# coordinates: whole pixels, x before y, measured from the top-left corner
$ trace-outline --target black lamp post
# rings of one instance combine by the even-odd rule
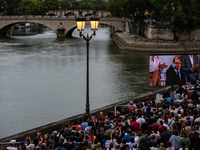
[[[80,16],[76,17],[77,29],[79,32],[79,36],[81,37],[82,35],[85,41],[86,41],[87,53],[87,59],[86,76],[86,111],[84,117],[88,117],[90,116],[90,112],[89,95],[89,41],[93,38],[91,37],[96,35],[96,30],[98,30],[98,26],[99,20],[100,18],[97,16],[95,11],[94,11],[92,16],[90,18],[91,30],[93,30],[93,32],[89,37],[88,33],[86,37],[82,34],[82,31],[84,31],[85,24],[86,18],[82,16],[82,11],[79,11],[79,15]]]

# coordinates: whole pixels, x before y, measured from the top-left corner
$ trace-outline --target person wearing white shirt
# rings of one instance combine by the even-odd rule
[[[168,124],[167,125],[169,126],[170,130],[171,131],[173,127],[174,123],[175,125],[175,120],[173,120],[171,114],[169,115]]]
[[[18,150],[15,146],[16,140],[11,140],[10,142],[10,146],[5,149],[9,150]]]
[[[164,64],[166,63],[161,64],[161,61],[159,57],[160,56],[154,55],[150,57],[150,61],[149,64],[150,62],[149,73],[150,73],[149,76],[149,82],[151,86],[157,86],[155,85],[161,86],[160,70],[162,70],[162,69],[167,67],[168,66]]]
[[[139,118],[135,121],[138,122],[140,124],[140,128],[142,124],[145,123],[145,119],[141,117],[143,116],[140,114],[138,116]]]
[[[31,143],[31,137],[29,136],[25,138],[27,139],[24,141],[27,141],[26,145],[25,143],[26,149],[27,150],[34,150],[35,149],[35,145]]]
[[[137,150],[137,146],[138,147],[136,143],[133,144],[133,149],[131,150]]]
[[[200,116],[194,120],[194,124],[200,126]]]
[[[169,133],[170,131],[170,129],[168,125],[168,119],[165,119],[164,122],[163,127],[164,125],[167,129]]]

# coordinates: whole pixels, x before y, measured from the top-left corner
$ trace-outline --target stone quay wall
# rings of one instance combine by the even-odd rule
[[[81,114],[77,115],[55,122],[42,126],[26,131],[13,135],[0,139],[0,150],[2,150],[6,149],[9,145],[10,140],[16,140],[18,145],[19,145],[19,142],[25,140],[26,136],[30,135],[33,140],[36,136],[38,131],[39,131],[44,135],[45,133],[49,133],[50,135],[54,130],[58,131],[65,128],[65,123],[71,123],[75,121],[75,120],[79,120],[83,118],[84,117],[84,113]],[[156,98],[156,93],[163,94],[166,87],[159,90],[153,91],[155,92],[150,92],[137,97],[119,102],[108,105],[101,108],[97,109],[91,111],[91,116],[99,116],[99,112],[103,111],[105,115],[106,114],[111,111],[114,111],[115,106],[126,105],[131,101],[135,102],[136,101],[140,101],[144,99],[146,97],[152,98]]]
[[[145,28],[146,28],[145,33],[145,35],[147,38],[156,40],[158,37],[158,39],[169,40],[173,40],[174,36],[173,32],[171,32],[170,28],[169,30],[169,25],[157,25],[147,24]],[[190,40],[195,41],[199,41],[200,39],[200,29],[193,31],[191,31]],[[189,33],[185,31],[185,32],[178,34],[177,33],[178,37],[178,40],[183,41],[188,41],[189,39]]]
[[[112,38],[117,45],[123,50],[127,50],[145,52],[159,52],[172,53],[181,52],[188,53],[200,51],[200,41],[191,41],[193,42],[185,41],[168,41],[159,39],[157,40],[151,40],[147,38],[141,37],[134,34],[125,33],[121,32],[114,32],[116,33],[112,34]]]

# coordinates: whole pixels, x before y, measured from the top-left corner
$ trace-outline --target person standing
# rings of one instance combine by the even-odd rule
[[[129,124],[134,127],[135,132],[138,133],[139,127],[140,129],[140,125],[137,121],[136,123],[136,117],[132,117],[132,122]]]
[[[167,147],[167,142],[168,142],[170,137],[170,133],[168,132],[167,127],[164,127],[164,131],[161,135],[161,139],[160,140],[163,144],[164,142],[165,147]]]
[[[185,148],[189,148],[190,146],[190,139],[188,137],[186,132],[183,132],[181,135],[181,136],[178,143],[179,144],[179,148],[183,148],[182,147],[183,142],[185,144]]]
[[[173,134],[172,132],[172,137],[171,135],[170,140],[172,147],[174,147],[175,150],[178,150],[179,148],[179,144],[178,144],[180,137],[178,134],[179,133],[178,130],[175,130]]]
[[[141,137],[139,143],[141,150],[146,150],[147,148],[147,142],[151,140],[151,137],[149,136],[149,132],[147,129],[145,132],[145,135]]]

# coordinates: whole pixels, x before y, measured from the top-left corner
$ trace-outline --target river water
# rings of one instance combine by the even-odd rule
[[[38,28],[22,30],[10,30],[9,37],[0,39],[0,127],[0,138],[1,138],[43,125],[85,112],[86,86],[86,42],[78,36],[78,31],[73,31],[73,38],[63,39],[57,39],[56,34],[48,28],[38,27]],[[149,53],[139,53],[121,50],[112,40],[110,36],[110,27],[101,25],[96,35],[90,42],[90,104],[91,110],[113,103],[131,98],[141,94],[155,90],[155,87],[148,87],[148,71]],[[83,34],[92,33],[88,26]]]

